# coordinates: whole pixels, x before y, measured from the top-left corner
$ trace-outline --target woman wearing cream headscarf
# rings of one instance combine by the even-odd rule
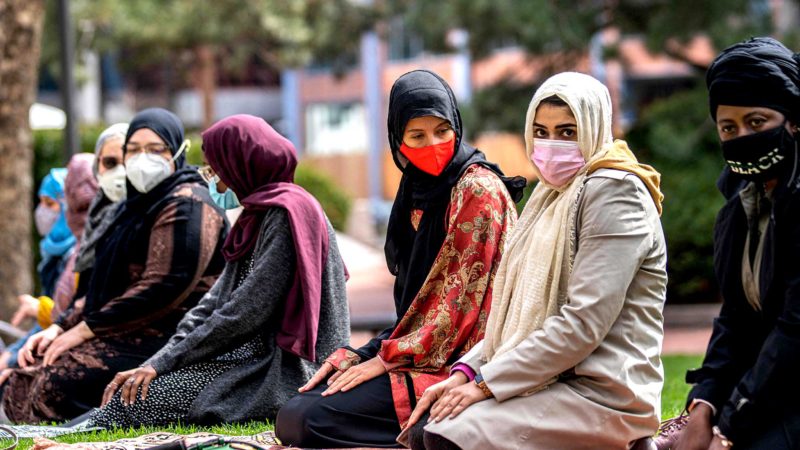
[[[410,423],[423,419],[410,433],[411,448],[455,448],[626,449],[657,431],[663,375],[660,356],[663,333],[662,309],[666,293],[666,248],[660,221],[661,201],[658,172],[638,162],[624,141],[611,140],[611,102],[607,88],[592,77],[577,73],[561,73],[550,78],[537,90],[529,106],[525,126],[526,147],[540,181],[514,229],[494,283],[494,297],[485,338],[455,364],[448,379],[428,389],[413,414]],[[425,413],[430,405],[430,422],[421,430]]]

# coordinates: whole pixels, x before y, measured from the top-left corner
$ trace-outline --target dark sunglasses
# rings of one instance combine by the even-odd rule
[[[105,169],[112,169],[120,164],[121,164],[121,162],[120,158],[112,156],[104,156],[106,157],[102,157],[100,161],[102,165]]]

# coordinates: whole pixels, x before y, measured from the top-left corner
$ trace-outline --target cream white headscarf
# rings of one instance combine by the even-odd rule
[[[555,95],[567,103],[576,119],[579,147],[587,164],[570,181],[559,187],[546,183],[534,164],[534,170],[540,181],[534,190],[509,239],[494,282],[494,296],[484,341],[484,357],[488,362],[495,356],[514,348],[534,331],[541,328],[547,318],[556,314],[567,301],[567,286],[571,272],[574,254],[573,241],[577,200],[590,164],[602,158],[607,150],[603,147],[612,142],[611,122],[612,112],[610,95],[606,87],[593,77],[581,73],[565,72],[551,77],[535,92],[527,112],[525,126],[525,142],[528,155],[533,153],[533,124],[537,108],[542,100]]]

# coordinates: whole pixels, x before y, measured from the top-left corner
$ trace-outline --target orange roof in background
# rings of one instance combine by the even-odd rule
[[[545,77],[552,71],[572,70],[588,73],[590,69],[589,57],[586,53],[570,57],[560,54],[530,56],[522,48],[511,47],[497,50],[481,60],[473,60],[471,69],[472,89],[477,90],[505,81],[514,81],[522,84],[533,83]],[[710,40],[704,36],[698,36],[687,44],[669,43],[676,53],[682,54],[687,61],[671,57],[664,53],[654,54],[648,50],[642,37],[627,36],[620,38],[619,53],[626,77],[639,78],[692,77],[695,73],[690,63],[701,66],[708,66],[716,54]],[[352,70],[339,79],[326,72],[301,71],[301,100],[305,102],[338,101],[357,99],[363,97],[363,76],[360,70]],[[432,69],[450,82],[452,77],[453,54],[438,55],[426,55],[410,60],[385,62],[382,80],[382,89],[387,95],[395,79],[407,71],[419,68]]]
[[[699,36],[692,39],[689,43],[682,45],[675,41],[667,43],[675,53],[683,55],[686,61],[669,56],[665,53],[653,54],[648,50],[642,37],[629,36],[622,39],[619,45],[619,55],[624,66],[627,77],[636,78],[688,77],[697,74],[689,62],[696,65],[703,66],[709,65],[717,53],[713,47],[709,38],[705,36]]]
[[[387,98],[393,84],[399,77],[408,72],[419,69],[424,69],[432,71],[436,73],[450,83],[452,83],[453,73],[453,55],[449,54],[443,54],[439,55],[433,54],[425,54],[409,60],[389,61],[386,62],[383,69],[383,80],[382,87],[387,96]]]
[[[502,80],[512,80],[522,84],[533,83],[547,75],[545,71],[551,67],[556,67],[565,65],[559,62],[565,58],[561,54],[541,56],[532,56],[519,48],[514,47],[498,50],[486,57],[472,62],[472,78],[473,88],[477,90],[493,85]],[[589,72],[589,62],[588,55],[584,54],[576,58],[568,69],[561,66],[559,70],[575,70],[583,72]]]
[[[485,153],[488,160],[497,163],[507,176],[524,176],[528,181],[536,179],[532,166],[532,163],[528,157],[522,135],[516,133],[496,132],[488,132],[477,136],[473,143],[477,149],[478,148]]]

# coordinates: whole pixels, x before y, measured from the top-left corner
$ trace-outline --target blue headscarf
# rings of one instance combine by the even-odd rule
[[[74,246],[76,239],[69,228],[67,224],[65,212],[66,208],[66,203],[64,199],[64,183],[67,172],[67,168],[56,168],[50,170],[49,174],[45,176],[38,192],[39,196],[45,195],[59,202],[61,209],[59,216],[53,227],[47,235],[43,237],[40,243],[40,249],[43,259],[50,257],[58,257],[62,256],[66,253]]]

